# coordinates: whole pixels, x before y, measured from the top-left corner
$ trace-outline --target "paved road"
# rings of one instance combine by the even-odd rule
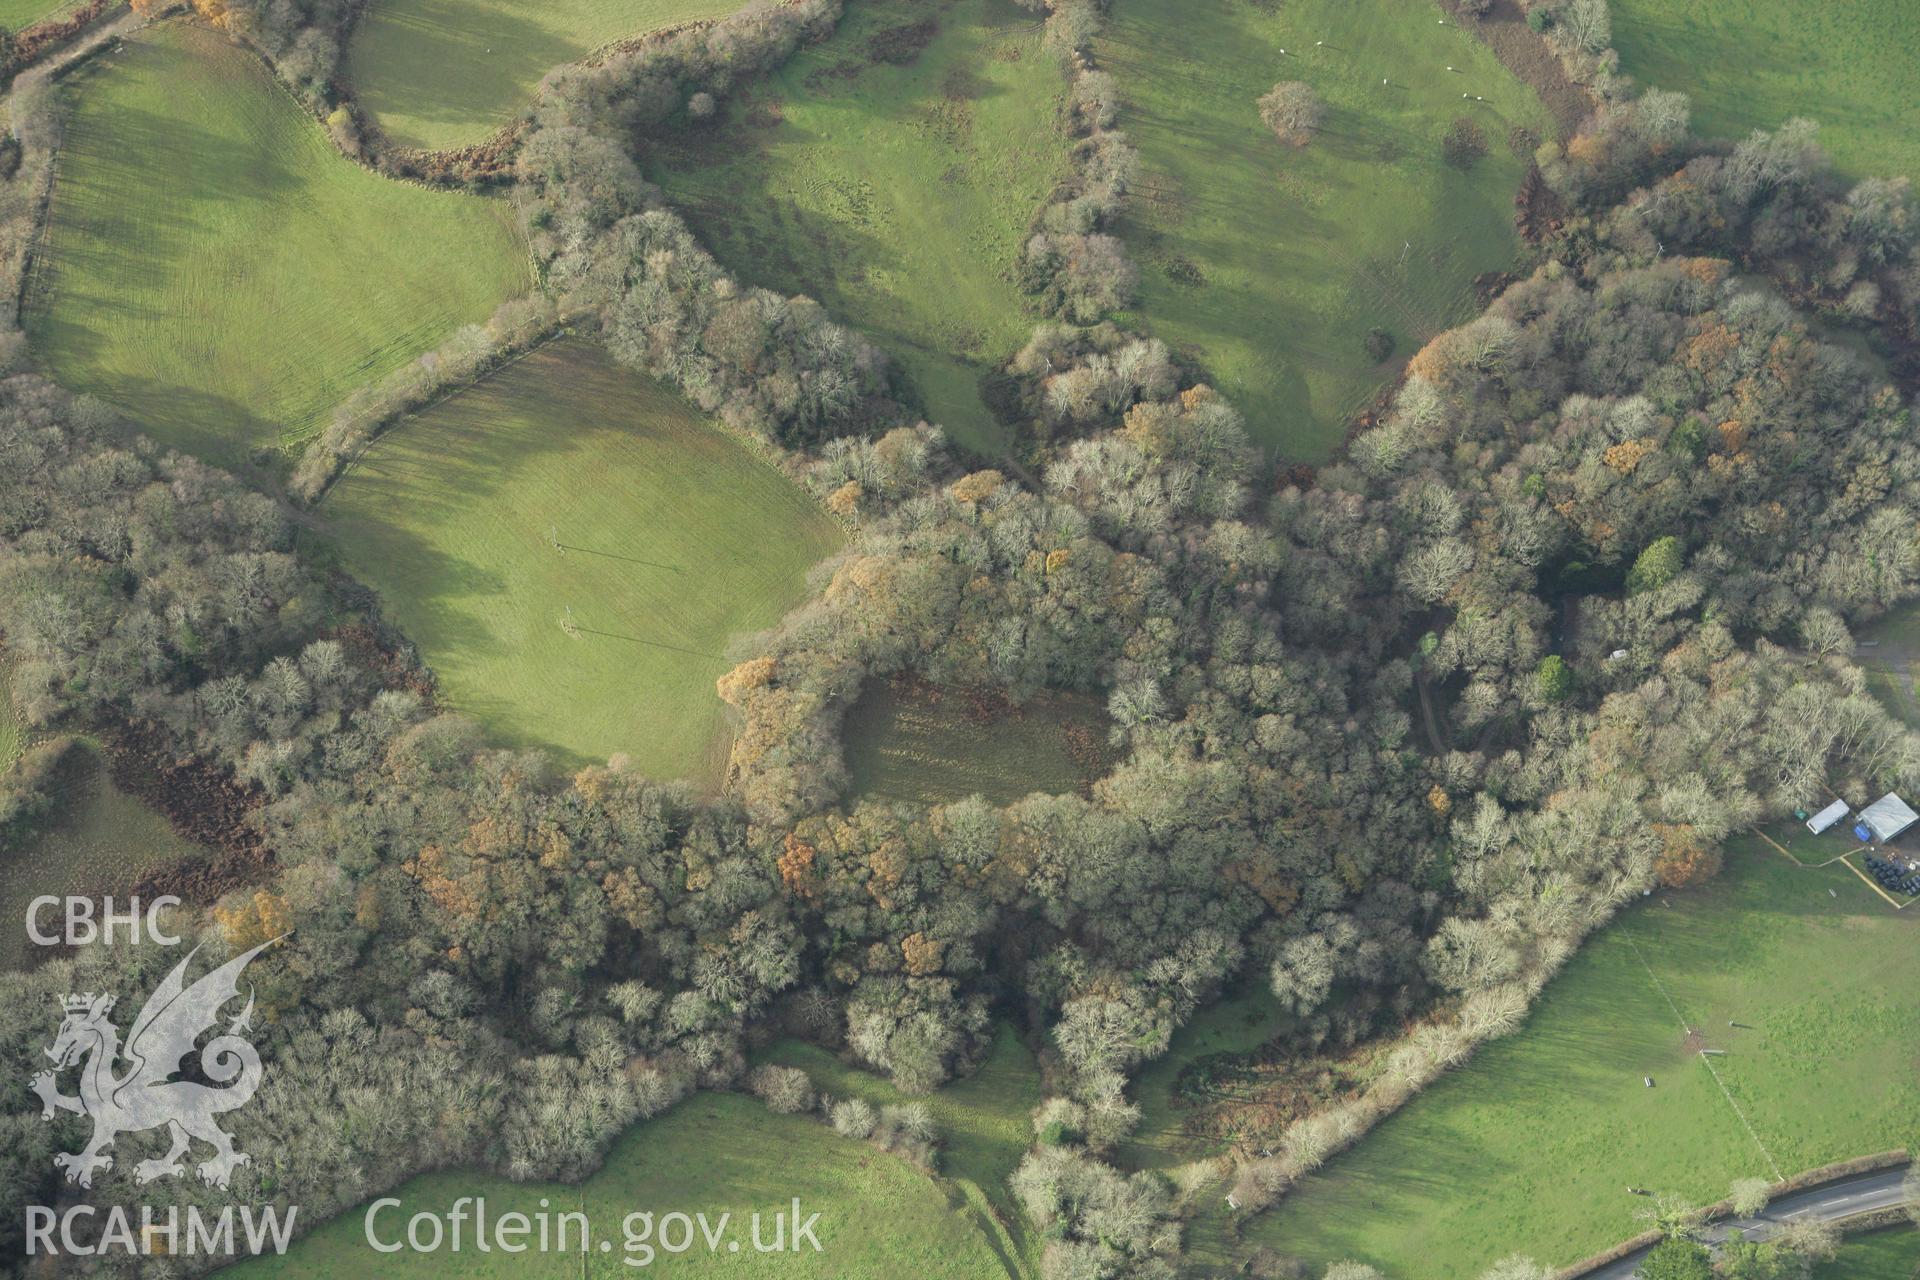
[[[1708,1228],[1702,1237],[1710,1244],[1719,1244],[1731,1238],[1766,1239],[1792,1220],[1807,1218],[1839,1220],[1907,1203],[1902,1184],[1908,1171],[1903,1167],[1860,1175],[1776,1199],[1759,1217],[1720,1220]],[[1628,1280],[1637,1274],[1638,1264],[1645,1258],[1645,1250],[1588,1273],[1581,1280]]]

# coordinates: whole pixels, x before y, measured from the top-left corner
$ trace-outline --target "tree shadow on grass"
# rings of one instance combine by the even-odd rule
[[[346,52],[347,77],[377,121],[382,115],[407,115],[428,124],[469,125],[479,132],[520,107],[527,87],[555,66],[575,61],[590,51],[590,43],[558,34],[547,25],[513,14],[501,1],[477,7],[469,0],[387,0],[359,22]],[[368,75],[368,49],[378,45],[388,52],[373,75]],[[410,55],[402,60],[391,52],[400,48]]]

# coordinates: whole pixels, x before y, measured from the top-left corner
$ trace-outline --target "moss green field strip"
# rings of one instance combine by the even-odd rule
[[[1524,168],[1507,143],[1515,128],[1551,132],[1539,102],[1472,35],[1437,21],[1434,7],[1369,0],[1289,0],[1284,6],[1213,0],[1173,6],[1153,0],[1116,0],[1096,60],[1120,78],[1130,104],[1119,121],[1141,150],[1142,171],[1124,233],[1141,273],[1139,316],[1149,330],[1198,361],[1243,412],[1256,439],[1284,457],[1320,461],[1339,443],[1345,422],[1390,379],[1397,363],[1376,361],[1365,348],[1370,329],[1386,329],[1403,358],[1441,330],[1474,314],[1473,279],[1511,266],[1520,246],[1512,225],[1512,199]],[[1281,142],[1263,125],[1255,100],[1283,80],[1307,82],[1328,107],[1324,128],[1303,148]],[[1478,124],[1491,150],[1468,171],[1443,160],[1442,137],[1460,117]]]
[[[450,704],[478,717],[504,742],[546,744],[577,763],[624,752],[648,775],[714,781],[724,760],[725,724],[713,683],[727,668],[730,637],[767,628],[803,596],[808,569],[840,546],[841,530],[797,487],[666,389],[621,370],[589,344],[564,341],[521,360],[390,432],[337,484],[324,509],[350,571],[380,592],[386,613],[420,647]]]
[[[97,394],[136,413],[155,439],[227,463],[256,447],[310,434],[339,397],[435,346],[458,325],[483,320],[499,302],[531,285],[524,245],[505,203],[384,180],[345,159],[253,56],[211,31],[172,21],[141,34],[69,81],[70,110],[44,255],[29,303],[27,330],[52,375],[73,389]]]
[[[1589,942],[1550,985],[1522,1032],[1484,1048],[1467,1066],[1444,1078],[1249,1227],[1246,1240],[1319,1261],[1356,1257],[1395,1275],[1464,1280],[1514,1249],[1561,1266],[1639,1230],[1628,1185],[1678,1192],[1701,1204],[1719,1199],[1733,1178],[1789,1173],[1907,1143],[1911,1136],[1910,1081],[1920,1026],[1920,1001],[1907,978],[1920,958],[1920,920],[1888,909],[1842,866],[1804,871],[1751,837],[1729,847],[1727,869],[1715,884],[1690,892],[1658,891]],[[1725,1093],[1695,1049],[1725,1049],[1713,1062]],[[1667,997],[1702,1039],[1690,1042]]]
[[[392,1192],[406,1207],[375,1219],[384,1243],[404,1236],[406,1217],[422,1210],[444,1215],[460,1197],[486,1197],[488,1215],[583,1212],[595,1235],[588,1252],[481,1253],[475,1250],[378,1254],[366,1242],[363,1209],[348,1210],[280,1257],[264,1257],[224,1272],[238,1280],[315,1280],[352,1275],[573,1280],[661,1274],[689,1279],[763,1277],[797,1280],[997,1280],[1007,1274],[989,1245],[964,1215],[951,1210],[941,1187],[903,1159],[838,1135],[813,1118],[772,1114],[755,1100],[733,1094],[699,1094],[617,1140],[603,1169],[580,1186],[511,1182],[495,1176],[454,1171],[415,1178]],[[688,1252],[660,1253],[659,1220],[674,1212],[706,1215],[709,1227],[728,1214],[725,1236],[711,1253],[697,1228]],[[623,1224],[635,1212],[651,1212],[655,1222],[650,1263],[637,1245],[629,1250]],[[798,1198],[803,1218],[816,1212],[819,1249],[791,1247],[791,1202]],[[774,1213],[788,1215],[786,1251],[756,1253],[751,1233],[753,1213],[761,1213],[760,1242],[772,1243]]]
[[[724,16],[741,7],[742,0],[375,0],[355,25],[348,49],[346,76],[360,105],[369,111],[392,143],[435,150],[475,142],[529,103],[545,73],[559,65],[576,61],[611,41],[689,22]]]
[[[1843,172],[1855,177],[1878,175],[1920,178],[1920,78],[1914,71],[1920,52],[1909,0],[1848,0],[1844,3],[1807,3],[1802,0],[1611,0],[1614,40],[1623,70],[1644,85],[1685,92],[1692,99],[1694,132],[1707,137],[1737,138],[1801,115],[1821,123],[1821,140]]]
[[[904,366],[932,419],[979,454],[996,455],[1004,445],[1001,430],[979,395],[979,379],[1024,343],[1035,322],[1012,278],[1032,214],[1066,172],[1066,141],[1054,122],[1064,83],[1058,60],[1041,48],[1039,21],[1009,0],[953,0],[931,5],[898,0],[853,3],[832,39],[800,53],[763,84],[736,96],[718,122],[646,157],[644,166],[723,262],[754,284],[817,298],[836,319],[863,329]]]
[[[11,666],[4,653],[0,653],[0,773],[4,773],[17,760],[27,741],[27,728],[20,716],[11,692]]]

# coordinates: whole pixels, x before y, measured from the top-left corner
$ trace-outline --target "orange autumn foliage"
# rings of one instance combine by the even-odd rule
[[[1654,830],[1663,840],[1663,849],[1654,859],[1653,870],[1660,884],[1672,888],[1690,887],[1706,883],[1717,875],[1723,863],[1720,848],[1706,844],[1691,824],[1654,824]]]
[[[785,837],[784,849],[776,864],[781,880],[791,892],[810,901],[817,895],[819,886],[814,871],[817,852],[814,846],[800,839],[796,833],[790,832]]]
[[[1004,484],[1004,477],[1000,471],[990,469],[975,472],[963,477],[952,485],[949,491],[954,499],[961,502],[976,503],[990,496]]]
[[[1648,440],[1634,439],[1621,442],[1606,449],[1603,453],[1603,462],[1610,468],[1624,475],[1631,474],[1645,457],[1654,451],[1654,446]]]
[[[742,707],[746,694],[752,690],[764,687],[771,683],[775,669],[775,659],[770,656],[763,656],[741,663],[716,681],[716,692],[722,701],[736,707]]]
[[[902,941],[902,951],[908,973],[913,976],[927,976],[939,971],[942,958],[943,944],[921,932],[915,932]]]
[[[244,951],[288,932],[292,927],[292,914],[285,900],[265,889],[257,889],[250,895],[243,894],[224,901],[215,908],[214,915],[226,941],[235,952]]]
[[[1584,133],[1577,136],[1567,144],[1566,153],[1570,159],[1590,167],[1599,167],[1605,160],[1608,148],[1607,138],[1598,133]]]

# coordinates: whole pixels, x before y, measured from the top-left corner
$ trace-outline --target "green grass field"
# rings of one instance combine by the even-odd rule
[[[1011,278],[1033,213],[1066,170],[1066,144],[1054,121],[1065,83],[1057,60],[1040,47],[1040,23],[1009,0],[950,0],[937,6],[902,0],[871,0],[851,6],[831,40],[801,52],[771,78],[737,94],[717,124],[661,143],[642,163],[722,261],[755,285],[816,297],[838,320],[866,331],[905,367],[933,420],[970,449],[993,456],[1005,447],[1002,430],[979,396],[978,379],[1024,343],[1035,322]],[[922,22],[938,24],[925,47],[913,55],[911,28]]]
[[[1439,24],[1435,7],[1374,0],[1288,0],[1283,6],[1219,0],[1175,6],[1152,0],[1116,0],[1096,50],[1099,62],[1117,75],[1133,102],[1120,121],[1141,148],[1143,167],[1125,234],[1142,275],[1138,316],[1148,329],[1201,362],[1211,380],[1243,410],[1254,437],[1283,457],[1319,461],[1339,444],[1345,424],[1428,338],[1476,313],[1470,284],[1480,273],[1510,268],[1521,246],[1512,227],[1512,199],[1524,168],[1506,142],[1515,126],[1550,132],[1545,113],[1528,88],[1508,75],[1487,48],[1456,26]],[[1303,149],[1279,142],[1262,124],[1255,101],[1278,81],[1310,84],[1329,107],[1324,129]],[[1491,151],[1468,173],[1443,162],[1440,140],[1452,121],[1464,115],[1482,126]],[[1394,335],[1396,358],[1376,363],[1363,346],[1375,326]]]
[[[541,79],[554,67],[579,60],[607,42],[687,22],[724,16],[741,7],[742,0],[375,0],[355,26],[347,51],[345,79],[391,140],[402,146],[436,149],[473,143],[504,123],[531,100]]]
[[[366,1242],[363,1209],[349,1210],[281,1256],[252,1260],[227,1272],[240,1280],[317,1280],[349,1275],[576,1280],[661,1273],[696,1280],[712,1277],[776,1277],[794,1280],[894,1280],[905,1276],[978,1280],[1007,1274],[987,1243],[932,1179],[897,1157],[842,1137],[812,1118],[774,1115],[755,1100],[732,1094],[699,1094],[664,1115],[632,1129],[617,1142],[602,1170],[579,1186],[511,1182],[489,1175],[455,1171],[415,1177],[395,1192],[405,1206],[376,1220],[382,1241],[392,1240],[413,1212],[444,1212],[461,1196],[484,1196],[490,1218],[510,1211],[585,1212],[594,1236],[589,1252],[501,1254],[464,1251],[376,1253]],[[656,1255],[643,1270],[642,1253],[625,1249],[625,1220],[635,1212],[705,1214],[711,1227],[723,1213],[731,1215],[717,1252],[711,1254],[696,1227],[690,1252]],[[774,1212],[786,1212],[797,1196],[803,1218],[817,1211],[820,1249],[760,1255],[752,1249],[751,1214],[762,1213],[761,1241],[772,1242]]]
[[[1175,1034],[1166,1053],[1142,1067],[1129,1086],[1129,1096],[1140,1106],[1141,1118],[1130,1138],[1116,1150],[1116,1161],[1128,1168],[1169,1169],[1196,1159],[1221,1154],[1225,1145],[1189,1133],[1185,1122],[1191,1110],[1179,1091],[1181,1076],[1187,1069],[1218,1055],[1243,1054],[1259,1048],[1287,1028],[1291,1018],[1279,1006],[1261,973],[1247,976],[1244,989],[1203,1009]]]
[[[1063,793],[1084,789],[1107,771],[1107,720],[1103,704],[1091,697],[1059,693],[1034,699],[1016,711],[1004,708],[990,715],[970,715],[962,692],[881,682],[868,689],[847,713],[842,742],[855,796],[933,804],[950,802],[977,793],[997,804],[1009,803],[1036,791]]]
[[[1916,661],[1920,661],[1920,606],[1908,605],[1896,609],[1884,618],[1860,631],[1855,661],[1868,673],[1870,683],[1882,704],[1911,727],[1920,728],[1920,682],[1916,678]]]
[[[1627,1185],[1677,1191],[1703,1203],[1718,1199],[1735,1176],[1772,1177],[1903,1144],[1911,1134],[1910,1082],[1920,1031],[1920,1000],[1908,980],[1920,958],[1920,916],[1891,910],[1842,866],[1804,871],[1750,837],[1732,845],[1723,877],[1702,891],[1657,894],[1593,938],[1548,989],[1523,1031],[1482,1051],[1249,1226],[1246,1239],[1319,1262],[1354,1256],[1396,1277],[1460,1280],[1514,1249],[1560,1266],[1639,1230]],[[1727,1056],[1712,1059],[1726,1092],[1688,1045],[1681,1018]]]
[[[1907,0],[1848,0],[1844,3],[1806,3],[1801,0],[1611,0],[1614,40],[1624,70],[1645,85],[1686,92],[1692,100],[1695,132],[1729,139],[1803,115],[1822,123],[1821,139],[1842,171],[1856,178],[1877,174],[1920,178],[1920,84],[1912,71],[1920,50],[1920,16]]]
[[[71,7],[72,0],[0,0],[0,26],[13,31],[18,31],[34,24],[62,9]]]
[[[380,592],[387,616],[419,645],[448,703],[480,718],[502,742],[549,745],[577,763],[624,752],[648,775],[716,781],[726,756],[725,721],[713,682],[728,669],[729,637],[767,628],[803,596],[807,569],[841,545],[841,530],[808,496],[750,450],[708,423],[668,389],[619,369],[595,345],[563,341],[543,348],[389,432],[336,486],[323,507],[348,569]],[[569,608],[578,636],[562,629]]]
[[[253,447],[308,434],[343,394],[433,347],[459,324],[484,320],[498,302],[531,287],[527,255],[507,204],[382,179],[345,159],[253,55],[202,28],[168,22],[127,41],[124,51],[98,60],[68,83],[71,106],[43,264],[38,268],[26,322],[35,350],[58,381],[127,407],[155,439],[228,463]]]
[[[1920,1231],[1909,1227],[1899,1227],[1847,1239],[1835,1261],[1815,1268],[1812,1280],[1916,1280],[1920,1275]]]
[[[163,817],[114,785],[97,750],[82,743],[62,763],[53,784],[58,799],[54,812],[15,850],[0,845],[0,955],[0,967],[18,967],[28,962],[37,949],[27,939],[23,923],[29,902],[38,895],[124,895],[142,873],[205,855],[206,851],[175,834]]]
[[[977,1228],[993,1242],[998,1253],[1024,1275],[1036,1275],[1043,1241],[1026,1226],[1023,1213],[1011,1195],[1007,1182],[1034,1140],[1030,1114],[1043,1098],[1038,1062],[1009,1026],[1001,1024],[988,1057],[974,1073],[918,1100],[928,1104],[944,1136],[938,1171],[958,1189]],[[880,1106],[907,1100],[885,1079],[847,1066],[823,1050],[801,1041],[781,1041],[761,1056],[765,1060],[806,1069],[817,1090],[839,1097],[858,1096]]]

